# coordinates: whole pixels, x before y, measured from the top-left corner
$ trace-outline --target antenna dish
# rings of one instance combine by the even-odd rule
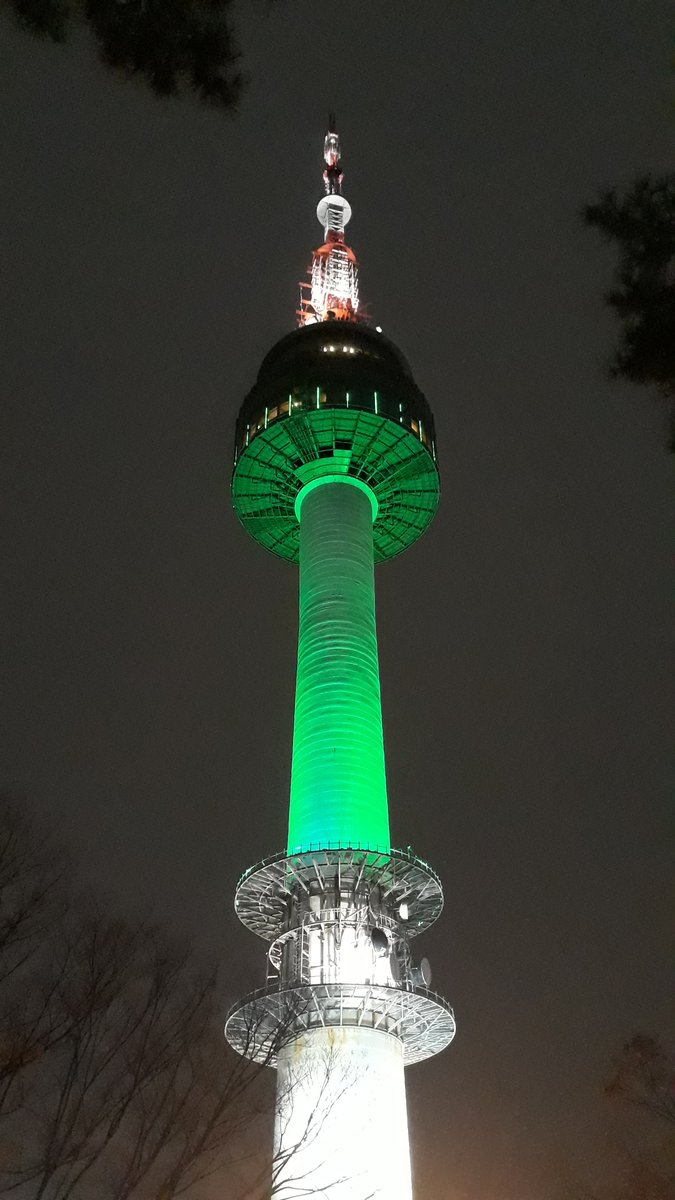
[[[426,957],[423,957],[419,965],[413,968],[411,974],[413,982],[415,986],[429,988],[432,980],[432,973],[429,961]]]
[[[352,211],[350,204],[345,198],[337,194],[330,194],[323,197],[317,205],[317,219],[326,230],[341,231],[351,219]]]
[[[389,940],[385,931],[377,927],[373,927],[370,932],[371,942],[376,953],[381,956],[386,955],[390,950]]]

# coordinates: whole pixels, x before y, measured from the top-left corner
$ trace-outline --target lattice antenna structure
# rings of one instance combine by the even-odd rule
[[[351,218],[352,208],[342,194],[343,172],[340,153],[340,142],[335,127],[335,114],[330,114],[328,131],[324,141],[324,166],[323,176],[325,193],[317,205],[317,217],[324,230],[324,241],[313,253],[308,282],[300,283],[300,303],[297,315],[300,326],[327,320],[356,321],[359,307],[358,284],[358,264],[354,252],[345,242],[345,228]]]
[[[267,945],[259,987],[232,1006],[224,1031],[238,1053],[277,1069],[275,1156],[284,1168],[275,1172],[272,1200],[311,1194],[330,1200],[413,1200],[403,1069],[443,1050],[455,1035],[455,1019],[449,1003],[431,987],[428,962],[415,956],[415,943],[442,913],[442,883],[427,862],[391,844],[375,611],[375,565],[403,552],[426,532],[440,500],[434,416],[401,352],[379,332],[357,318],[356,262],[343,237],[351,209],[341,193],[342,167],[334,119],[324,142],[324,196],[317,208],[326,241],[314,254],[310,291],[297,329],[283,337],[264,357],[255,384],[243,401],[236,424],[232,493],[236,514],[249,535],[268,551],[299,566],[300,614],[287,843],[284,848],[243,873],[236,890],[235,911],[244,925]]]

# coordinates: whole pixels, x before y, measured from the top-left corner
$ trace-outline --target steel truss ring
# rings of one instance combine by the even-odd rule
[[[407,904],[408,917],[404,925],[408,936],[416,936],[431,926],[438,919],[443,907],[443,892],[440,879],[428,864],[408,851],[375,849],[336,845],[326,845],[308,848],[297,854],[282,852],[263,860],[244,873],[237,886],[235,896],[235,911],[244,925],[266,941],[273,941],[286,929],[290,900],[294,892],[307,892],[310,882],[332,883],[337,875],[346,887],[366,881],[372,886],[381,886],[383,897],[393,905]]]
[[[272,986],[254,991],[235,1004],[228,1015],[225,1026],[225,1035],[231,1046],[240,1054],[264,1065],[274,1066],[283,1047],[307,1031],[321,1027],[366,1028],[379,1029],[398,1038],[403,1044],[405,1065],[411,1065],[441,1052],[454,1038],[456,1027],[453,1010],[444,998],[424,988],[396,988],[383,985],[329,983],[312,985],[301,985],[283,989]]]

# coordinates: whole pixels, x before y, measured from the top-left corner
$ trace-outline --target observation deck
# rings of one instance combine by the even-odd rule
[[[236,425],[233,484],[234,509],[249,534],[269,551],[292,561],[299,561],[299,525],[295,511],[296,496],[306,484],[325,475],[348,475],[366,484],[376,496],[378,511],[373,528],[375,561],[383,561],[403,551],[424,533],[438,508],[439,486],[433,414],[403,355],[388,339],[368,326],[354,321],[328,320],[304,326],[280,340],[263,360],[255,385],[244,400]]]

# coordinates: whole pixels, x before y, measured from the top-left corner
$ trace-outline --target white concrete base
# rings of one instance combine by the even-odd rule
[[[396,1037],[373,1029],[338,1027],[312,1030],[284,1049],[279,1056],[275,1132],[273,1200],[294,1200],[305,1195],[327,1200],[412,1200],[410,1161],[402,1046]]]

